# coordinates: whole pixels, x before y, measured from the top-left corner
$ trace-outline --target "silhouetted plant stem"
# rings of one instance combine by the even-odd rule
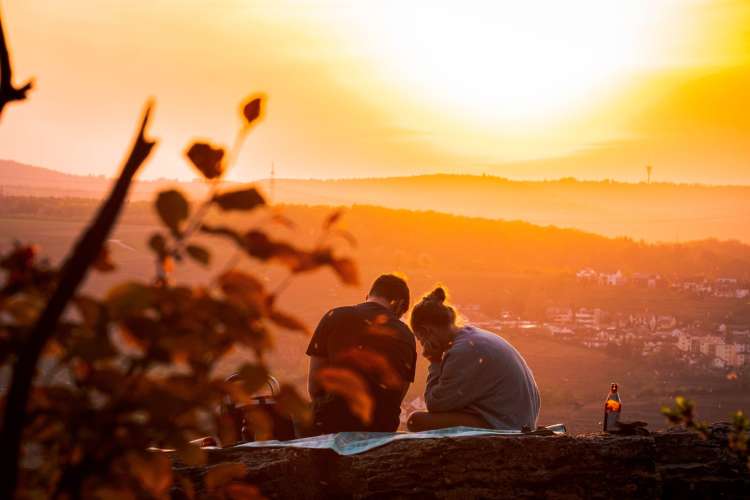
[[[194,232],[201,228],[203,220],[208,212],[212,203],[213,199],[218,190],[217,184],[213,184],[207,199],[201,204],[187,225],[186,229],[182,235],[178,243],[181,244],[192,236]]]
[[[238,131],[233,145],[228,155],[227,162],[227,169],[228,169],[235,164],[243,143],[247,136],[250,129],[246,126],[242,126]]]
[[[277,286],[273,291],[271,295],[274,297],[278,297],[291,283],[295,273],[289,273]]]
[[[195,232],[199,230],[219,190],[219,185],[220,179],[213,179],[211,183],[211,187],[207,197],[201,204],[188,222],[185,230],[176,241],[174,252],[175,256],[183,252],[185,248],[185,243]],[[227,155],[225,170],[229,170],[235,163],[244,141],[249,131],[248,127],[244,126],[239,129],[232,148]]]
[[[195,232],[199,230],[202,225],[205,218],[218,191],[218,182],[213,182],[206,200],[202,202],[196,211],[188,221],[184,232],[177,238],[173,237],[174,245],[171,255],[175,258],[179,258],[186,248],[186,243]],[[157,261],[157,265],[160,266],[160,271],[163,275],[166,283],[168,282],[168,274],[164,269],[162,261]]]
[[[118,217],[135,174],[150,154],[155,142],[145,138],[144,133],[150,117],[151,107],[149,103],[144,113],[139,130],[129,155],[109,196],[99,210],[95,218],[77,243],[62,267],[59,281],[55,290],[31,331],[27,341],[18,354],[13,371],[11,383],[7,396],[0,442],[0,498],[13,498],[17,486],[20,452],[23,431],[27,416],[26,412],[31,388],[40,355],[52,335],[63,312],[84,279],[92,263],[96,260]]]
[[[241,260],[245,253],[240,249],[235,249],[232,255],[223,268],[222,273],[218,274],[220,275],[233,270],[238,264]]]
[[[6,104],[16,101],[24,100],[28,91],[33,87],[33,81],[29,81],[19,88],[14,87],[12,79],[12,68],[4,31],[2,21],[2,16],[0,13],[0,118]]]

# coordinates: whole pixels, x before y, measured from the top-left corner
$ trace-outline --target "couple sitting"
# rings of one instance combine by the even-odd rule
[[[315,434],[323,434],[347,431],[395,432],[399,426],[401,404],[415,375],[417,355],[415,337],[421,342],[424,357],[430,362],[425,392],[426,412],[416,412],[409,416],[407,425],[410,432],[458,426],[520,430],[525,427],[535,428],[540,406],[539,394],[532,372],[516,349],[500,336],[469,325],[458,325],[455,309],[445,304],[446,294],[442,288],[437,288],[413,307],[410,320],[412,331],[400,319],[409,309],[409,290],[405,281],[396,275],[382,275],[374,282],[365,302],[358,305],[333,309],[322,318],[306,352],[311,357],[308,387],[313,402]],[[372,418],[366,421],[353,412],[342,392],[326,385],[321,376],[325,367],[345,367],[357,373],[365,383],[373,401]]]

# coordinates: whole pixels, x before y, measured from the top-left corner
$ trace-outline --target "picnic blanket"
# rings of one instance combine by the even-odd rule
[[[234,447],[238,448],[282,447],[322,449],[330,449],[341,455],[347,456],[362,453],[383,446],[392,442],[404,440],[449,438],[490,435],[507,436],[521,436],[525,434],[518,430],[501,430],[465,427],[454,427],[443,429],[419,432],[397,432],[393,433],[375,432],[344,432],[294,440],[288,441],[278,441],[274,440],[243,443]],[[564,424],[555,424],[545,428],[557,434],[562,434],[566,433]]]

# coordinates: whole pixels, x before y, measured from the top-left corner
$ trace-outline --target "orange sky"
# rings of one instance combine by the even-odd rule
[[[26,103],[7,108],[0,126],[0,157],[75,173],[112,175],[130,139],[143,102],[151,95],[158,101],[152,131],[162,142],[142,174],[146,177],[195,177],[181,155],[191,137],[206,137],[230,145],[238,122],[237,103],[248,93],[265,90],[270,96],[266,121],[254,130],[230,178],[244,180],[267,176],[272,159],[280,177],[340,177],[406,175],[430,172],[485,173],[516,178],[578,177],[641,180],[647,163],[653,163],[655,180],[750,184],[750,0],[685,0],[456,2],[195,0],[5,0],[3,14],[19,81],[35,75],[38,86]]]

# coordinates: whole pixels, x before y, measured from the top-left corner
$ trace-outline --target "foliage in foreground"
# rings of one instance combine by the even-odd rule
[[[674,407],[662,406],[661,412],[667,419],[670,424],[682,426],[687,429],[697,432],[704,439],[709,437],[710,429],[708,424],[702,421],[696,420],[695,411],[695,404],[691,401],[682,396],[676,396]],[[728,447],[742,460],[747,462],[748,468],[750,468],[750,451],[748,447],[750,440],[750,418],[745,415],[743,411],[739,410],[731,415],[731,427],[728,439]]]
[[[335,238],[329,238],[339,213],[335,213],[326,221],[318,244],[313,249],[301,249],[288,242],[273,240],[260,226],[241,233],[229,227],[203,225],[208,210],[250,212],[264,209],[265,199],[254,187],[222,192],[219,182],[250,129],[262,115],[263,96],[255,96],[242,107],[242,124],[232,152],[205,142],[193,143],[186,152],[187,158],[211,185],[211,195],[195,208],[178,190],[160,192],[154,205],[165,229],[152,235],[149,242],[157,264],[157,275],[152,282],[131,281],[116,286],[103,298],[77,294],[44,347],[40,367],[34,379],[25,416],[18,490],[21,497],[167,497],[174,480],[189,497],[194,486],[182,478],[173,478],[170,458],[153,448],[173,448],[185,464],[204,464],[204,451],[189,441],[208,435],[218,436],[223,444],[239,441],[234,424],[216,409],[228,398],[242,404],[267,382],[268,369],[263,356],[272,346],[274,328],[307,332],[304,324],[276,306],[277,296],[292,276],[329,266],[345,284],[356,284],[358,275],[353,261],[337,256]],[[4,376],[11,372],[52,292],[60,285],[60,271],[41,259],[35,246],[18,244],[0,260],[5,279],[0,288],[0,363]],[[187,258],[206,266],[211,263],[211,250],[194,242],[197,233],[229,240],[236,248],[236,255],[209,284],[185,287],[171,282],[172,267]],[[242,482],[244,466],[216,467],[205,477],[205,489],[216,498],[248,498],[258,491]],[[258,278],[235,267],[243,256],[265,263],[283,265],[290,275],[276,290],[269,290]],[[290,385],[282,384],[278,399],[280,410],[303,421],[310,416],[307,404]],[[246,361],[236,368],[240,378],[229,383],[217,370],[229,356],[246,352]],[[92,267],[106,273],[116,268],[105,248]],[[258,434],[268,433],[269,422],[260,417],[249,419]]]

